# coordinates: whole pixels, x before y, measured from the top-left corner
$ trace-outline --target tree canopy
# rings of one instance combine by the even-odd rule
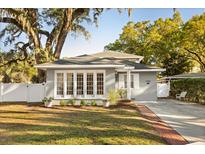
[[[204,20],[205,18],[205,14],[195,16],[191,19],[185,23],[183,21],[178,11],[175,11],[172,18],[168,18],[164,19],[160,18],[152,23],[149,21],[144,21],[135,23],[133,22],[129,22],[124,26],[119,38],[113,43],[108,44],[104,49],[115,50],[121,52],[125,52],[134,54],[144,56],[143,64],[150,64],[165,68],[168,70],[162,74],[164,75],[171,75],[180,74],[185,72],[189,72],[193,66],[193,60],[199,63],[201,67],[201,71],[205,71],[204,66],[204,55],[205,51],[204,50],[205,24]]]
[[[14,68],[11,65],[26,66],[21,64],[27,63],[28,67],[33,67],[34,64],[38,64],[55,60],[60,58],[61,52],[66,39],[69,34],[77,35],[82,34],[86,39],[90,37],[90,33],[86,29],[84,26],[87,23],[93,23],[97,26],[98,17],[103,11],[103,9],[73,8],[65,8],[59,9],[51,8],[47,9],[17,8],[2,8],[0,11],[0,23],[1,25],[0,38],[4,45],[10,47],[10,52],[5,53],[1,50],[1,62],[0,66],[1,70],[2,70],[6,67]],[[6,73],[8,78],[8,71],[9,70],[1,71],[1,76],[5,76]],[[42,76],[42,82],[44,74],[42,71],[38,70],[39,77]],[[11,74],[9,76],[12,77]]]
[[[4,44],[7,45],[14,44],[14,50],[18,51],[19,49],[24,51],[24,56],[26,57],[29,51],[34,52],[35,60],[37,64],[47,61],[52,57],[55,58],[59,58],[65,41],[68,35],[68,34],[72,33],[76,34],[81,33],[87,38],[89,37],[89,33],[86,29],[82,24],[84,22],[92,23],[97,23],[98,16],[102,13],[103,9],[88,9],[78,8],[74,9],[70,8],[62,9],[27,9],[26,8],[22,9],[4,8],[6,9],[0,9],[0,23],[6,23],[0,34],[0,39],[4,39]],[[24,39],[22,42],[22,37]]]
[[[203,13],[203,14],[195,16],[187,22],[184,25],[182,29],[182,39],[183,45],[185,52],[185,54],[189,56],[200,65],[202,71],[205,72],[205,13]]]

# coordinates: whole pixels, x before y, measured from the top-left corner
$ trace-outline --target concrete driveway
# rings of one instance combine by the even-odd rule
[[[143,102],[143,104],[147,106],[149,108],[163,120],[169,124],[171,126],[187,140],[191,143],[195,143],[196,142],[201,143],[205,143],[205,105],[194,104],[186,103],[174,100],[166,99],[162,99],[164,100],[159,100],[155,102]]]

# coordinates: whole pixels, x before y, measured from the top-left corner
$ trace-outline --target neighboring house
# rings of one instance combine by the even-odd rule
[[[54,97],[55,100],[68,99],[88,99],[105,100],[110,89],[126,89],[127,95],[127,99],[133,99],[141,101],[152,101],[157,99],[157,91],[156,76],[157,72],[166,71],[163,69],[154,67],[150,67],[140,63],[143,57],[130,54],[123,53],[111,51],[105,51],[94,54],[88,55],[81,55],[79,56],[61,59],[51,63],[42,64],[35,66],[39,69],[44,70],[47,72],[46,84],[47,82],[46,95],[48,97]]]

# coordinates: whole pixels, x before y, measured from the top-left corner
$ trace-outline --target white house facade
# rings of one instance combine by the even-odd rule
[[[52,97],[56,100],[69,99],[86,99],[106,100],[109,90],[114,89],[125,89],[127,94],[126,95],[127,99],[133,99],[141,101],[152,101],[157,99],[157,89],[156,76],[158,72],[164,71],[164,69],[154,67],[150,67],[140,63],[143,58],[144,57],[124,53],[109,51],[105,51],[90,55],[82,55],[80,56],[61,59],[52,63],[41,64],[36,66],[39,69],[45,70],[47,72],[46,83],[46,97]]]

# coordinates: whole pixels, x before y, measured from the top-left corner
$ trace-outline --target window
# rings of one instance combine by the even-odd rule
[[[85,97],[91,98],[95,97],[95,96],[100,98],[101,97],[104,95],[104,89],[105,91],[104,82],[105,78],[104,74],[105,73],[98,70],[85,70],[87,71],[79,70],[80,71],[76,70],[71,71],[69,70],[59,70],[55,71],[55,98],[57,99],[61,99],[63,98],[68,99],[73,97],[82,98],[84,94]]]
[[[67,95],[73,95],[73,84],[74,86],[73,77],[73,73],[67,73]]]
[[[87,95],[93,95],[93,73],[87,73]]]
[[[83,73],[77,73],[77,95],[83,95]]]
[[[57,73],[57,95],[63,95],[64,91],[64,80],[63,75],[65,74],[61,73]]]
[[[103,95],[104,93],[104,78],[103,73],[97,73],[97,95]]]

